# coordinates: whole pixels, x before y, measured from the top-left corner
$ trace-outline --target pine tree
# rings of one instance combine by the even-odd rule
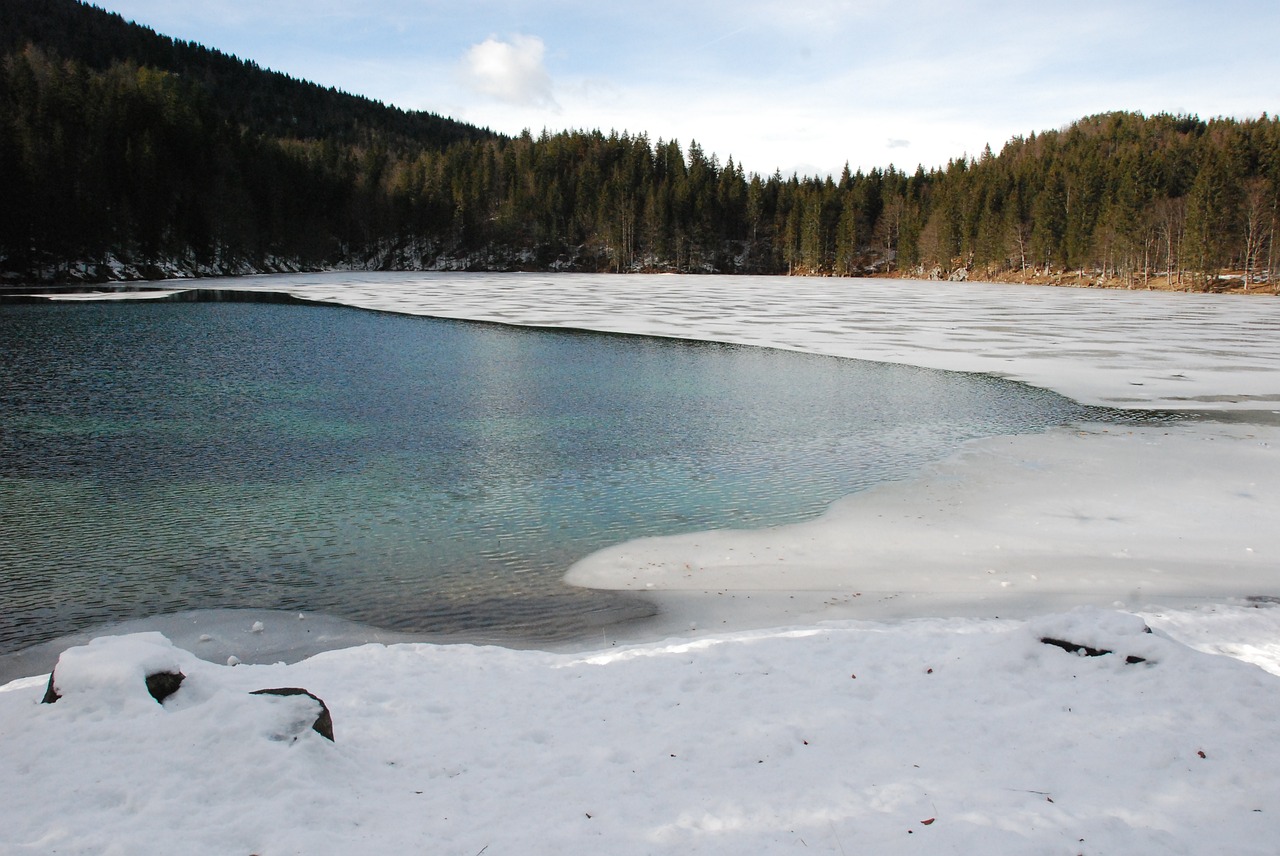
[[[1224,206],[1228,176],[1222,153],[1211,148],[1205,156],[1187,197],[1185,223],[1185,257],[1196,284],[1201,289],[1206,290],[1210,288],[1223,264],[1225,253],[1226,212]]]

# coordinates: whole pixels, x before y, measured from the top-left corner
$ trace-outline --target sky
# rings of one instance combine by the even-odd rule
[[[837,174],[846,162],[855,169],[945,166],[949,159],[999,150],[1009,138],[1061,127],[1086,115],[1116,110],[1247,118],[1280,111],[1274,34],[1280,31],[1280,5],[1271,0],[1046,0],[737,0],[617,2],[590,0],[206,0],[96,0],[96,4],[171,36],[198,42],[279,71],[408,109],[425,110],[508,133],[593,129],[647,133],[651,140],[695,141],[724,162],[731,156],[749,172],[812,175]]]

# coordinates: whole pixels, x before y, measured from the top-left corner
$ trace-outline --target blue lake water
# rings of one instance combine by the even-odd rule
[[[330,613],[385,628],[422,632],[496,634],[534,641],[570,638],[649,609],[634,597],[568,588],[559,579],[574,559],[628,538],[711,528],[764,526],[812,517],[840,496],[913,473],[974,437],[1031,431],[1106,414],[1051,393],[1000,379],[716,344],[503,327],[333,308],[277,305],[133,303],[0,307],[0,654],[109,621],[194,609],[265,608]]]

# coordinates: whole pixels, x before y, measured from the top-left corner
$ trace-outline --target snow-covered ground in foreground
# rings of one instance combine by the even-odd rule
[[[1232,658],[1198,652],[1159,633],[1143,634],[1141,617],[1115,612],[1085,611],[1026,621],[938,619],[757,631],[573,655],[466,646],[369,646],[325,653],[291,666],[217,666],[169,646],[159,634],[108,638],[65,654],[58,703],[40,706],[41,679],[11,684],[0,695],[1,796],[6,808],[0,850],[8,854],[85,853],[317,854],[816,853],[1272,854],[1280,831],[1280,679]],[[315,703],[248,695],[254,689],[301,685],[325,700],[331,710],[336,743],[308,729]],[[145,668],[183,670],[186,682],[161,706],[142,685]],[[1042,635],[1115,651],[1087,658],[1041,643]],[[1280,633],[1276,608],[1241,618]]]
[[[41,706],[45,677],[0,687],[0,852],[27,853],[568,853],[1272,853],[1280,836],[1280,680],[1280,607],[1239,600],[1240,595],[1279,596],[1280,428],[1280,301],[1242,298],[923,283],[735,278],[347,274],[254,278],[234,284],[373,308],[496,321],[714,339],[1005,375],[1058,390],[1090,404],[1251,411],[1236,421],[1199,421],[1140,428],[1080,426],[1035,436],[981,440],[916,479],[848,498],[816,522],[757,533],[722,533],[634,542],[590,557],[573,577],[612,587],[700,590],[698,629],[664,641],[572,653],[421,644],[348,648],[283,666],[211,665],[151,634],[105,638],[65,653],[56,675],[60,701]],[[778,606],[806,587],[889,620],[816,621],[842,613],[805,606],[764,612],[792,628],[735,630],[734,607],[755,594]],[[250,694],[253,689],[304,686],[330,706],[336,743],[307,729],[314,702]],[[179,668],[188,678],[161,706],[146,693],[145,673]],[[1046,637],[1113,652],[1089,658],[1040,641]]]

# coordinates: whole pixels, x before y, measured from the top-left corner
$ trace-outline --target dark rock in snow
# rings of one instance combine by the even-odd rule
[[[1111,649],[1096,648],[1051,637],[1043,637],[1039,640],[1045,644],[1058,647],[1070,653],[1081,653],[1090,657],[1097,657],[1114,653]],[[1134,655],[1128,655],[1125,660],[1127,664],[1135,664],[1146,662],[1146,658]]]
[[[184,673],[180,672],[158,672],[146,675],[145,682],[149,693],[157,702],[161,703],[179,689],[185,677]],[[61,697],[55,685],[56,667],[51,674],[41,703],[50,704],[57,702]]]
[[[186,676],[180,672],[158,672],[146,676],[146,685],[149,692],[156,701],[161,703],[179,689]]]
[[[41,701],[42,704],[51,704],[56,702],[61,696],[56,689],[54,681],[54,672],[51,672],[44,696]]]
[[[1109,649],[1101,649],[1050,637],[1043,637],[1039,640],[1044,644],[1056,646],[1070,653],[1082,653],[1087,656],[1092,657],[1096,657],[1114,653]]]
[[[331,714],[324,701],[312,693],[302,688],[288,687],[284,688],[270,688],[253,691],[253,695],[267,695],[286,696],[305,695],[317,702],[320,706],[321,712],[312,725],[313,730],[332,742],[334,738]]]

